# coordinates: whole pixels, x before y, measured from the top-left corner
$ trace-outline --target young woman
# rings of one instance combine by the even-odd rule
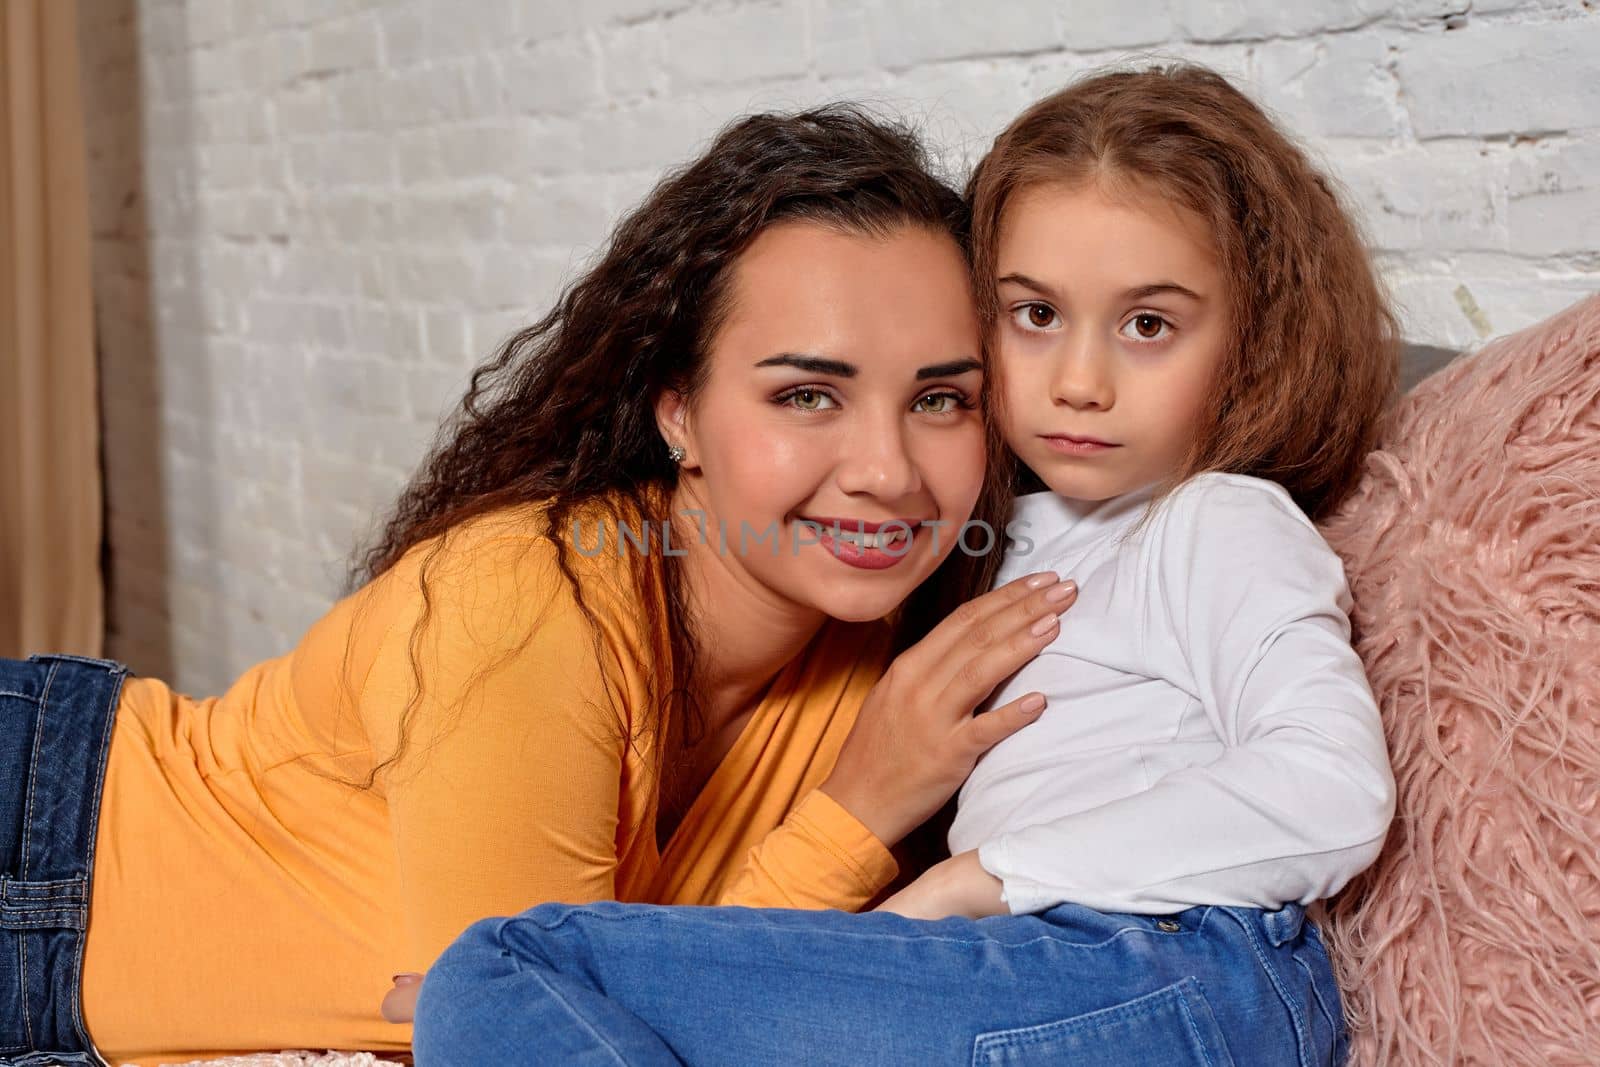
[[[994,747],[965,784],[949,841],[955,854],[871,913],[549,904],[473,925],[420,984],[415,1048],[419,1067],[488,1062],[647,1064],[1334,1064],[1344,1053],[1341,1007],[1327,957],[1303,907],[1335,891],[1375,858],[1393,811],[1394,787],[1377,710],[1350,641],[1343,569],[1310,522],[1351,488],[1395,379],[1394,326],[1352,224],[1307,160],[1246,98],[1210,71],[1179,68],[1097,76],[1037,103],[1004,131],[970,183],[978,274],[995,353],[997,419],[1036,491],[1017,501],[1014,547],[999,580],[1047,565],[1076,575],[1083,594],[1048,649],[999,690],[996,703],[1035,689],[1050,700],[1041,722]]]
[[[907,598],[929,619],[986,586],[995,561],[913,532],[891,546],[849,528],[896,519],[952,523],[1001,516],[998,489],[985,486],[986,433],[976,408],[983,376],[959,196],[928,174],[914,138],[845,108],[740,121],[622,222],[600,259],[543,321],[512,339],[478,375],[458,417],[400,503],[359,575],[363,585],[314,625],[293,653],[251,669],[220,699],[195,701],[109,663],[54,656],[0,664],[0,942],[0,1063],[157,1062],[288,1046],[404,1050],[411,1030],[382,1020],[377,1003],[395,971],[421,970],[472,921],[542,901],[622,900],[859,908],[883,892],[897,871],[889,848],[948,799],[985,747],[1031,720],[1019,705],[974,721],[971,709],[1048,640],[1030,630],[1071,603],[1054,576],[979,597],[934,631],[890,625]],[[767,542],[719,551],[696,528],[766,535]],[[623,525],[653,551],[618,545]]]

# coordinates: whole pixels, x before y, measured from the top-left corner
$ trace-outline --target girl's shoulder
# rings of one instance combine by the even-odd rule
[[[1147,544],[1149,552],[1170,581],[1208,587],[1221,583],[1260,589],[1276,587],[1315,589],[1339,599],[1346,585],[1341,561],[1314,524],[1283,487],[1269,480],[1231,473],[1209,472],[1194,476],[1172,491],[1157,512]]]
[[[1267,479],[1233,473],[1210,471],[1192,476],[1170,492],[1167,503],[1191,519],[1203,516],[1224,520],[1243,521],[1265,516],[1284,519],[1314,530],[1314,525],[1284,487]]]
[[[1176,537],[1187,544],[1202,546],[1234,556],[1279,544],[1298,545],[1317,554],[1333,554],[1313,522],[1281,485],[1267,479],[1225,472],[1205,472],[1187,479],[1157,504],[1152,540],[1154,550]]]

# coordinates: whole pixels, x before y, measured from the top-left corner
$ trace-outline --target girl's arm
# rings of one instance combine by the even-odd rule
[[[1376,858],[1394,810],[1395,789],[1379,714],[1349,635],[1349,595],[1340,561],[1285,493],[1268,482],[1208,475],[1179,489],[1152,521],[1146,553],[1152,655],[1165,636],[1173,674],[1185,674],[1226,750],[1210,764],[1175,769],[1138,794],[989,840],[977,849],[982,866],[1002,880],[1011,912],[1034,912],[1067,900],[1107,911],[1164,913],[1203,903],[1275,908],[1292,901],[1307,903],[1332,894]]]
[[[889,898],[874,910],[892,912],[908,918],[934,920],[954,916],[973,918],[1008,914],[1001,880],[984,869],[979,862],[976,850],[968,850],[936,864],[915,881]]]

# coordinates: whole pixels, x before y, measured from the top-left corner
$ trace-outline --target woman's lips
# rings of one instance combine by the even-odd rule
[[[1120,446],[1115,444],[1088,437],[1078,437],[1063,435],[1040,435],[1046,444],[1054,451],[1063,455],[1086,456],[1098,454]]]
[[[881,522],[808,518],[804,521],[817,527],[806,531],[817,538],[818,546],[841,562],[860,569],[881,570],[895,566],[907,557],[915,543],[917,521],[889,520]],[[868,548],[848,536],[833,537],[831,531],[834,522],[838,522],[842,533],[856,533],[859,524],[863,533],[875,533],[883,527],[895,523],[890,532],[897,535],[893,544],[882,548]]]

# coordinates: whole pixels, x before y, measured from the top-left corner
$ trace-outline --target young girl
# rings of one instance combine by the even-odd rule
[[[993,339],[996,419],[1030,476],[1009,528],[1017,538],[998,580],[1046,568],[1076,577],[1082,593],[1051,645],[993,695],[997,705],[1034,690],[1049,700],[1041,720],[993,748],[967,780],[949,839],[954,854],[870,914],[598,904],[540,906],[513,918],[478,922],[441,957],[421,987],[414,1046],[418,1063],[839,1064],[897,1063],[1330,1064],[1344,1056],[1341,1004],[1320,939],[1302,907],[1333,893],[1375,858],[1392,815],[1394,790],[1377,711],[1350,642],[1342,566],[1311,524],[1352,486],[1395,378],[1394,326],[1350,219],[1301,153],[1243,96],[1211,72],[1185,67],[1097,76],[1035,104],[999,137],[973,178],[975,261]]]

